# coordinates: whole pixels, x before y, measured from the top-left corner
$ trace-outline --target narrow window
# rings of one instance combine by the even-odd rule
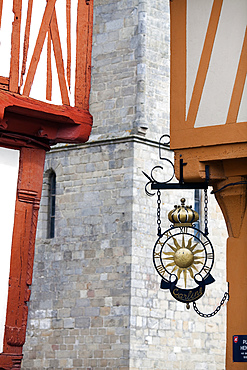
[[[198,213],[199,217],[199,220],[195,223],[195,227],[199,229],[200,229],[200,225],[201,211],[201,193],[200,189],[195,189],[194,192],[194,210]]]
[[[49,176],[49,180],[48,199],[48,229],[47,227],[48,233],[48,238],[54,238],[55,234],[55,211],[56,191],[56,175],[54,171],[52,171]]]

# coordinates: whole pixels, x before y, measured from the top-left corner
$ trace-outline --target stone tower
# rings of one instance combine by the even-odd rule
[[[91,97],[90,111],[94,119],[92,135],[86,144],[57,146],[47,154],[44,179],[42,202],[39,215],[33,283],[29,313],[29,323],[22,368],[26,370],[57,369],[130,369],[134,370],[155,369],[222,369],[224,365],[225,327],[225,313],[223,308],[217,316],[206,321],[159,289],[160,279],[155,272],[152,262],[152,248],[157,237],[156,222],[156,197],[148,198],[144,191],[146,180],[141,171],[149,172],[155,164],[163,165],[166,173],[170,170],[158,158],[158,142],[161,135],[169,132],[169,0],[94,0],[94,24]],[[223,221],[214,201],[210,199],[210,237],[215,246],[217,262],[214,273],[216,282],[203,299],[203,309],[208,312],[213,310],[222,297],[225,287],[225,253],[221,239],[226,235]],[[49,189],[51,174],[56,176],[55,237],[50,237],[48,224],[49,218]],[[168,228],[169,223],[165,215],[181,197],[177,192],[167,191],[162,194],[162,228]],[[191,190],[183,194],[192,204],[195,196]],[[172,160],[172,153],[166,148],[164,155]]]

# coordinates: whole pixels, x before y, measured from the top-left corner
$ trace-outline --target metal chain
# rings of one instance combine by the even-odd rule
[[[193,302],[193,307],[196,313],[200,316],[204,318],[209,318],[214,316],[218,313],[225,302],[227,300],[229,300],[229,293],[227,292],[226,291],[219,305],[212,313],[206,314],[202,313],[197,307],[195,302]]]
[[[157,234],[160,238],[161,234],[161,223],[160,212],[161,206],[160,208],[161,202],[161,193],[159,189],[157,192],[157,219],[158,230]]]
[[[208,198],[207,189],[204,189],[204,223],[205,227],[204,231],[205,235],[208,235],[209,234],[208,227]]]

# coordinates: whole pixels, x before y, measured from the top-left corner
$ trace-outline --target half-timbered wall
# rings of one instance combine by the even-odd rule
[[[55,104],[62,104],[75,106],[87,110],[90,89],[92,20],[93,1],[49,0],[20,0],[6,1],[0,0],[0,52],[1,56],[0,75],[0,83],[6,86],[9,91],[29,96],[38,100],[49,101]]]
[[[247,63],[247,6],[246,1],[242,0],[235,1],[229,0],[200,1],[184,0],[171,3],[171,69],[172,73],[171,102],[171,112],[172,148],[190,148],[203,146],[242,142],[246,142],[247,118],[246,104],[247,96],[246,67]]]
[[[144,190],[146,180],[141,171],[148,172],[156,164],[163,165],[167,174],[169,170],[163,162],[158,160],[158,141],[160,136],[167,132],[169,124],[169,1],[159,0],[96,0],[94,6],[95,23],[93,40],[92,85],[90,100],[90,111],[94,118],[93,132],[88,143],[74,146],[58,146],[47,155],[39,221],[27,340],[24,352],[23,370],[58,369],[102,369],[143,370],[197,369],[223,370],[225,360],[225,308],[209,322],[175,301],[165,292],[159,289],[160,280],[154,270],[151,256],[153,245],[157,237],[157,199],[146,197]],[[216,282],[213,288],[208,290],[199,308],[209,313],[219,303],[226,288],[225,279],[225,251],[222,241],[226,234],[224,222],[214,199],[210,195],[210,237],[215,247],[217,262],[214,271]],[[55,237],[51,240],[46,238],[47,224],[47,177],[50,170],[55,171],[57,183],[56,196],[56,226]],[[181,193],[163,192],[162,197],[162,230],[170,225],[165,215],[174,205],[180,203]],[[194,201],[194,193],[189,191],[183,195],[192,206]],[[164,154],[172,161],[173,153],[166,150]]]

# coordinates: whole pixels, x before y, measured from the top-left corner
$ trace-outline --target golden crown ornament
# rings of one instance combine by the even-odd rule
[[[199,220],[199,216],[197,212],[192,209],[192,206],[185,206],[185,198],[181,198],[181,206],[179,206],[175,205],[173,210],[168,213],[168,218],[174,225],[175,226],[192,226],[192,222],[193,223]]]

